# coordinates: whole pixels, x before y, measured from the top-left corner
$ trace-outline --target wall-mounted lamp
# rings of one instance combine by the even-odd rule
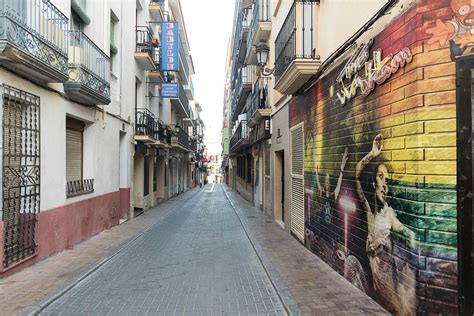
[[[257,62],[260,67],[260,75],[265,76],[269,76],[273,74],[275,70],[275,68],[271,68],[271,69],[264,66],[267,64],[268,59],[268,55],[270,50],[269,46],[264,42],[266,41],[260,41],[256,46],[255,51],[256,49],[257,58]]]

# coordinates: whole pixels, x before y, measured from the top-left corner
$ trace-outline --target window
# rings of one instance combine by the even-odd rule
[[[144,196],[150,195],[149,194],[149,175],[150,171],[149,164],[149,156],[145,156],[144,159]]]
[[[164,166],[164,186],[167,187],[168,185],[168,170],[167,165],[169,165],[165,163]]]
[[[83,150],[84,146],[84,130],[85,126],[84,122],[68,117],[66,117],[66,188],[67,196],[69,197],[91,192],[94,190],[94,179],[83,179],[83,158],[84,154]]]
[[[82,174],[83,160],[83,139],[84,123],[75,119],[67,117],[66,120],[66,181],[82,180],[83,172]]]
[[[153,175],[153,192],[155,192],[157,191],[158,175],[158,168],[157,157],[154,157],[155,162],[154,160]]]
[[[74,12],[76,11],[71,11],[70,28],[71,30],[78,31],[83,31],[84,27],[84,24],[81,18]]]
[[[249,184],[250,183],[252,182],[252,168],[253,160],[251,154],[249,154],[247,155],[246,168],[246,180]]]
[[[118,70],[114,68],[119,64],[116,61],[118,50],[118,46],[116,42],[116,31],[117,25],[119,20],[112,10],[111,9],[110,24],[110,50],[111,72],[115,74]]]

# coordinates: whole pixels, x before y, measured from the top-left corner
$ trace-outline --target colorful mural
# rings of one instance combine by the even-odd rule
[[[455,314],[458,308],[456,190],[456,104],[455,65],[451,60],[460,54],[457,45],[466,55],[470,49],[470,23],[474,24],[474,9],[472,21],[470,17],[471,1],[438,1],[418,0],[415,4],[352,55],[318,82],[307,94],[295,97],[290,104],[290,127],[303,121],[305,125],[305,207],[306,245],[358,288],[375,298],[390,312],[400,315],[435,313]],[[456,33],[439,33],[440,25],[452,24],[456,19],[458,28]]]

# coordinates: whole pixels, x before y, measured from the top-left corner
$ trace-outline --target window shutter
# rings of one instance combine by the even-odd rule
[[[66,181],[82,180],[82,159],[83,151],[82,153],[83,141],[83,132],[73,129],[67,128],[66,131]]]
[[[290,230],[304,243],[304,136],[303,123],[302,123],[290,129],[290,149],[291,177],[290,190],[291,194],[290,199]]]

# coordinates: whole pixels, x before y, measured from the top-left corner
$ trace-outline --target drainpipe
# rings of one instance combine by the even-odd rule
[[[319,78],[330,65],[348,49],[355,44],[362,34],[368,30],[378,19],[384,15],[391,9],[392,9],[399,0],[388,0],[384,6],[368,21],[353,35],[341,46],[326,59],[321,65],[319,69],[294,95],[296,96],[305,93],[312,88]]]

